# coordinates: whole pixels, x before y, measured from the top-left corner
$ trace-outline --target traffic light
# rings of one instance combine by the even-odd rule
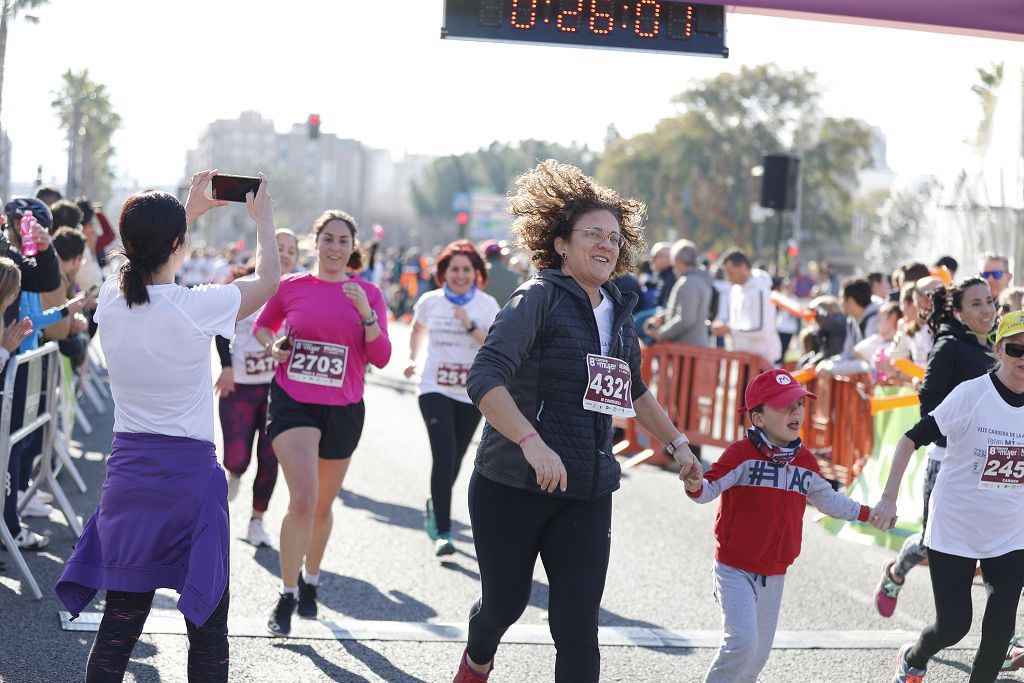
[[[456,221],[459,226],[465,226],[469,223],[470,219],[470,215],[468,211],[458,211],[455,217]]]
[[[320,133],[320,118],[319,114],[310,114],[308,118],[308,134],[310,139],[315,139],[319,137]]]

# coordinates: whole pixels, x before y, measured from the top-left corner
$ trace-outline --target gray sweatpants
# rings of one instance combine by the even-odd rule
[[[732,683],[742,681],[755,682],[770,654],[775,635],[783,592],[785,575],[766,576],[735,568],[716,561],[714,567],[714,583],[715,597],[722,609],[723,621],[723,637],[718,654],[705,678],[705,683]]]

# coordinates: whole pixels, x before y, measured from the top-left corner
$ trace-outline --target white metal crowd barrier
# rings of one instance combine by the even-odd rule
[[[52,465],[55,450],[54,446],[58,428],[58,416],[61,410],[58,388],[62,363],[58,345],[54,342],[49,342],[37,349],[10,357],[8,363],[0,411],[0,473],[6,475],[13,445],[42,429],[42,451],[38,472],[24,499],[25,505],[45,480],[68,524],[77,536],[81,537],[82,525],[57,479],[57,474]],[[0,538],[36,600],[42,598],[42,593],[6,524],[0,523]],[[26,365],[27,381],[23,424],[16,432],[11,432],[14,391],[18,370]],[[6,501],[0,496],[0,516]],[[18,482],[11,482],[12,487]]]

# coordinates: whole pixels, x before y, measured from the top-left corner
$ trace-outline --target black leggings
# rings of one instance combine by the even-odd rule
[[[481,418],[480,412],[473,404],[460,402],[439,393],[428,393],[419,396],[419,405],[427,430],[433,459],[430,487],[438,531],[442,533],[449,533],[451,529],[451,491],[460,469],[462,460]]]
[[[152,603],[155,591],[142,593],[107,590],[106,595],[106,609],[89,657],[85,683],[114,683],[122,681],[133,649],[142,631]],[[229,592],[226,587],[220,602],[205,623],[200,627],[185,619],[189,644],[188,661],[188,680],[192,683],[224,683],[228,682],[229,652],[227,624],[229,600]]]
[[[907,654],[907,662],[918,668],[924,668],[930,658],[943,649],[957,643],[970,631],[973,614],[971,592],[977,560],[928,549],[928,558],[936,611],[936,622],[925,629],[914,646]],[[1016,611],[1024,582],[1024,550],[1017,550],[998,557],[980,560],[983,578],[988,595],[982,625],[981,643],[975,657],[969,683],[990,683],[995,680],[1003,663],[1007,645],[1014,631]]]
[[[560,499],[495,483],[474,472],[469,489],[469,504],[480,574],[482,596],[471,612],[467,650],[470,658],[481,665],[493,659],[501,637],[522,614],[530,600],[534,567],[539,553],[549,581],[549,625],[556,649],[555,682],[560,683],[597,683],[599,679],[598,616],[609,559],[612,495],[593,501]]]

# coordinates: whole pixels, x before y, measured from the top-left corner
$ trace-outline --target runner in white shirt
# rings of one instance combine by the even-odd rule
[[[896,495],[913,450],[943,434],[947,439],[946,453],[931,496],[925,539],[936,609],[936,622],[924,630],[916,643],[902,646],[894,682],[922,681],[929,658],[958,642],[970,630],[973,614],[971,594],[976,566],[979,560],[988,595],[985,608],[981,640],[969,681],[977,683],[994,681],[1004,661],[1005,644],[1013,633],[1017,607],[1024,582],[1024,312],[1013,312],[1003,317],[996,333],[994,349],[998,367],[991,373],[961,383],[898,443],[884,493],[872,512],[871,522],[880,529],[889,529],[896,520]]]
[[[219,413],[224,441],[223,464],[228,473],[228,502],[234,501],[239,491],[241,475],[248,469],[252,456],[254,438],[256,442],[257,471],[253,484],[252,512],[246,535],[247,542],[256,547],[272,545],[262,522],[277,480],[278,462],[266,430],[269,387],[277,366],[273,356],[254,337],[253,326],[257,317],[262,312],[262,308],[235,324],[234,340],[217,335],[216,345],[222,368],[215,385],[219,398]],[[282,275],[293,271],[297,258],[297,237],[291,230],[281,229],[276,232]],[[235,281],[246,281],[252,277],[247,275]]]
[[[423,360],[418,391],[420,409],[426,425],[432,453],[431,496],[427,501],[425,527],[428,535],[435,543],[435,555],[442,556],[453,554],[456,550],[451,540],[451,491],[465,453],[482,417],[466,393],[466,380],[477,351],[486,339],[487,330],[501,308],[496,300],[481,289],[487,281],[486,264],[470,241],[457,241],[448,245],[438,257],[436,280],[443,288],[424,294],[413,308],[413,327],[410,338],[410,362],[405,371],[406,377],[412,377],[417,371],[417,360],[425,338],[428,352]]]

